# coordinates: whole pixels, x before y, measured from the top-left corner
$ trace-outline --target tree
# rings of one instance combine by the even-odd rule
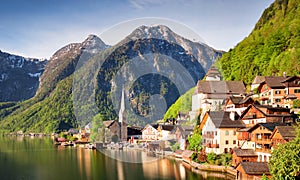
[[[202,144],[202,137],[199,131],[195,130],[193,135],[188,137],[188,140],[189,144],[188,149],[191,150],[198,152],[200,152],[202,149],[203,148],[201,142]]]
[[[293,108],[300,108],[300,100],[297,99],[293,101]]]
[[[104,117],[100,114],[98,114],[94,116],[92,122],[92,131],[91,140],[94,141],[100,141],[105,142],[105,128],[103,122]]]
[[[296,138],[293,140],[287,143],[278,146],[272,153],[272,154],[269,165],[270,165],[270,172],[272,176],[273,179],[296,179],[296,177],[300,178],[300,125],[298,124],[299,125],[295,126],[296,132]]]

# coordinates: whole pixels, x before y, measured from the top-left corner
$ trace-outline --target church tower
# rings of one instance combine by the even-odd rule
[[[127,141],[127,128],[126,117],[125,100],[125,95],[124,90],[123,88],[122,92],[120,108],[119,115],[120,132],[120,140],[123,141]]]

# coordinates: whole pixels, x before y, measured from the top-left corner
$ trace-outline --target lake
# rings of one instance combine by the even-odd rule
[[[190,180],[197,179],[202,179],[221,180],[234,178],[232,176],[221,173],[207,172],[202,172],[196,173],[189,170],[179,161],[167,159],[166,158],[149,161],[145,163],[131,163],[119,161],[103,154],[103,153],[96,150],[91,150],[79,148],[55,146],[51,138],[26,137],[0,136],[0,180],[7,180],[76,180],[95,179],[112,180],[116,179],[123,180],[131,179],[129,180],[158,179],[186,179]],[[144,157],[148,155],[144,152],[138,151],[129,152],[125,151],[121,154],[128,156],[128,152],[131,156],[138,157]]]

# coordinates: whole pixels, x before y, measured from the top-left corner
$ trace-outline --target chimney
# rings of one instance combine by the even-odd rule
[[[286,72],[283,72],[283,77],[286,78],[287,76],[286,77]]]

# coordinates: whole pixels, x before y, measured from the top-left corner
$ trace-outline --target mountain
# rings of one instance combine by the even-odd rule
[[[300,4],[298,0],[277,0],[269,6],[263,13],[261,17],[248,37],[247,37],[226,53],[222,57],[218,62],[218,65],[222,72],[226,80],[243,80],[246,84],[250,85],[256,75],[282,75],[284,71],[289,75],[298,75],[300,72]]]
[[[126,95],[130,101],[129,104],[135,116],[128,115],[129,123],[133,124],[138,122],[139,117],[147,117],[151,111],[151,100],[152,95],[161,94],[157,101],[163,96],[166,100],[166,108],[173,104],[178,97],[188,89],[196,84],[199,79],[202,79],[206,71],[215,60],[222,55],[222,53],[204,44],[193,42],[181,37],[173,32],[165,26],[150,26],[152,27],[140,26],[124,39],[114,46],[109,46],[102,42],[98,37],[91,35],[83,43],[73,43],[66,46],[57,51],[50,59],[40,79],[40,85],[34,98],[28,100],[17,104],[0,104],[0,128],[4,131],[15,131],[20,130],[27,131],[50,132],[65,129],[84,124],[79,124],[78,119],[84,119],[85,123],[91,121],[91,117],[86,116],[89,114],[100,113],[108,120],[113,119],[117,119],[117,113],[119,98],[118,93],[124,87],[126,91]],[[184,82],[178,71],[186,73],[190,80],[190,84]],[[94,106],[91,101],[95,101],[97,108],[97,112],[94,111]],[[118,78],[119,77],[124,80],[119,83]],[[92,81],[94,77],[97,81]]]
[[[178,97],[196,84],[198,80],[203,78],[207,69],[211,66],[222,53],[206,45],[190,41],[176,34],[167,27],[162,25],[156,26],[142,26],[136,29],[124,39],[114,46],[104,51],[105,56],[102,57],[103,61],[97,77],[96,100],[99,111],[106,119],[116,119],[118,110],[121,88],[125,88],[129,101],[126,107],[131,107],[128,113],[130,119],[129,124],[136,124],[143,125],[143,123],[147,123],[147,119],[155,120],[159,116],[148,117],[152,114],[156,114],[151,107],[152,97],[158,94],[162,97],[155,100],[157,102],[164,98],[165,102],[161,102],[163,107],[167,109],[175,102]],[[190,84],[183,79],[181,72],[187,73],[192,78]],[[118,81],[116,77],[123,79]],[[183,69],[178,70],[179,66]],[[158,111],[165,109],[157,109]]]
[[[55,85],[61,80],[73,74],[75,70],[78,61],[80,57],[83,52],[92,54],[96,54],[100,52],[109,47],[109,46],[104,43],[100,38],[94,35],[89,35],[85,41],[81,43],[72,43],[62,48],[53,54],[49,61],[49,62],[45,68],[45,72],[42,75],[40,79],[40,85],[37,92],[37,96],[41,97],[48,96],[50,92],[54,89]]]
[[[95,54],[110,46],[103,43],[101,39],[91,34],[83,43],[73,43],[66,46],[57,51],[49,60],[44,72],[40,78],[40,85],[36,94],[33,98],[16,104],[14,103],[0,103],[0,127],[1,131],[7,132],[21,130],[25,131],[44,132],[48,132],[48,133],[59,130],[66,129],[77,126],[76,120],[74,114],[72,96],[72,87],[73,75],[78,61],[83,53],[91,54]]]
[[[47,60],[43,59],[25,58],[21,56],[14,55],[0,51],[0,102],[15,101],[20,101],[28,99],[34,96],[36,92],[39,85],[39,76],[43,73],[46,63],[47,65]]]

